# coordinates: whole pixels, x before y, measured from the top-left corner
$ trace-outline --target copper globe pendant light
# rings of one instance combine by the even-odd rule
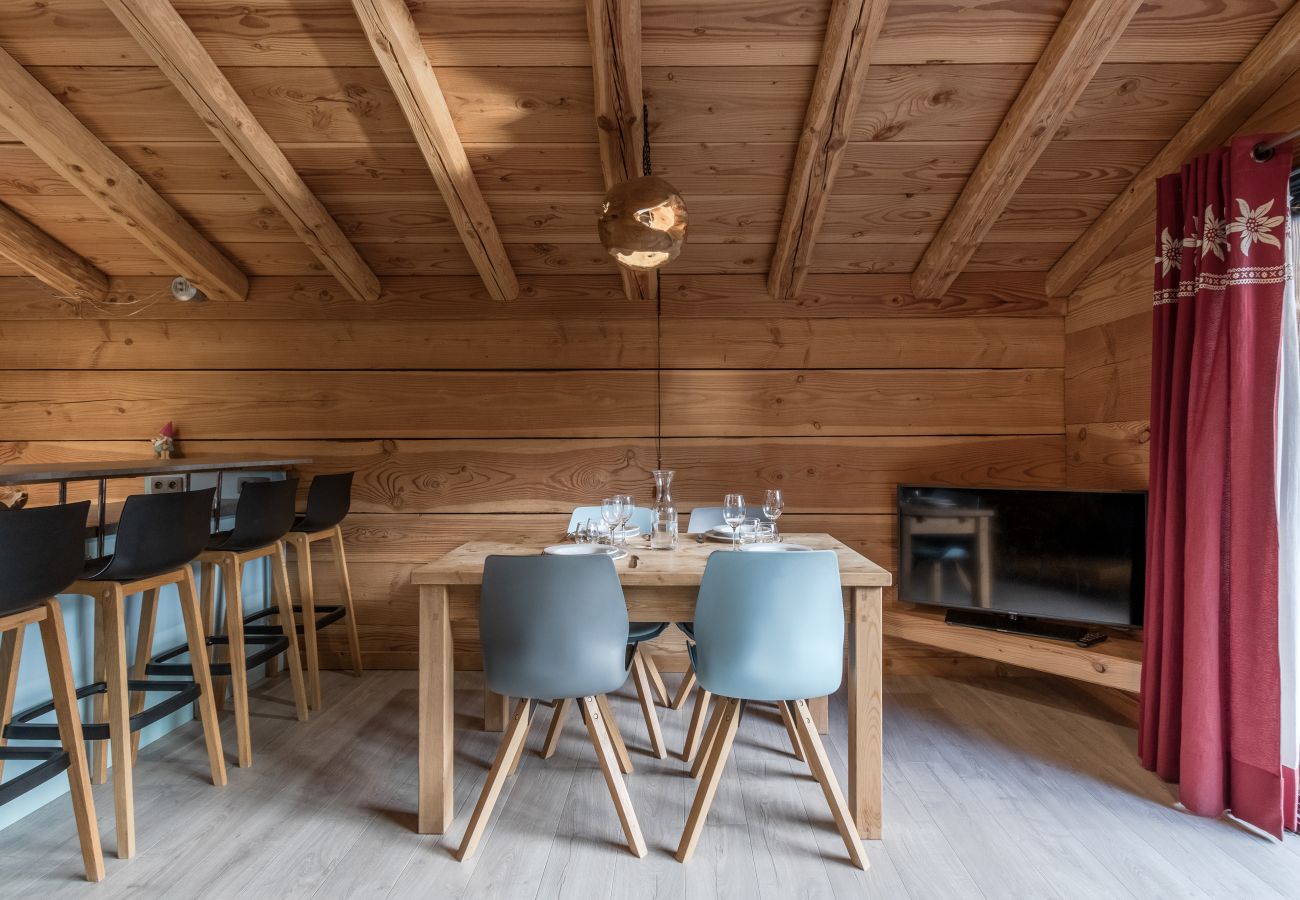
[[[681,195],[667,180],[651,174],[648,109],[643,107],[644,134],[642,168],[644,176],[616,184],[607,191],[602,202],[598,219],[599,238],[607,253],[623,265],[636,270],[654,270],[677,258],[684,244],[687,224],[687,208]]]

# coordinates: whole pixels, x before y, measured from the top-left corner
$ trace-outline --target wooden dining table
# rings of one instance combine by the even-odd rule
[[[475,541],[461,545],[439,559],[415,569],[411,582],[419,587],[418,832],[429,834],[445,833],[452,825],[454,805],[453,623],[477,623],[484,561],[488,555],[535,555],[544,548],[539,542]],[[882,777],[883,703],[882,676],[882,592],[891,582],[891,573],[828,534],[785,534],[784,541],[835,551],[839,559],[846,618],[849,807],[862,838],[879,839],[882,833]],[[709,554],[727,546],[684,536],[674,551],[656,551],[633,539],[629,557],[616,562],[631,619],[641,621],[691,621],[694,617],[695,599]]]

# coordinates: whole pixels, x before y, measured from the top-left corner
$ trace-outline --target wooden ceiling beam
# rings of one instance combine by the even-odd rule
[[[0,254],[61,295],[103,301],[108,297],[109,278],[89,261],[40,229],[5,205],[0,204]]]
[[[641,61],[641,0],[586,0],[587,24],[592,56],[595,118],[603,180],[606,190],[621,182],[641,177],[644,133]],[[653,300],[658,296],[658,271],[637,271],[618,264],[627,298]]]
[[[1153,211],[1156,178],[1176,170],[1188,159],[1227,140],[1300,66],[1300,4],[1292,7],[1162,149],[1137,175],[1049,271],[1046,281],[1048,296],[1064,296],[1074,290]]]
[[[18,137],[24,144],[152,252],[214,299],[244,300],[249,286],[245,275],[95,135],[4,50],[0,49],[0,125]]]
[[[351,295],[359,301],[374,301],[380,296],[379,280],[321,203],[303,181],[273,139],[261,125],[169,0],[104,0],[111,11],[140,44],[238,164],[289,223],[292,229]]]
[[[487,204],[480,191],[442,91],[404,0],[352,0],[353,7],[381,68],[399,104],[444,199],[459,235],[491,295],[498,300],[513,300],[519,292],[517,280]]]
[[[886,18],[888,0],[835,0],[826,26],[821,59],[800,136],[775,252],[769,271],[769,292],[776,298],[797,296],[806,278],[836,172],[847,151],[854,116],[859,109],[873,46]]]
[[[927,299],[941,299],[1005,209],[1127,27],[1143,0],[1073,0],[953,207],[912,275],[913,295]]]

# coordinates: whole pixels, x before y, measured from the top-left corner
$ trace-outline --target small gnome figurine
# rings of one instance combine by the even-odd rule
[[[153,450],[158,459],[171,459],[175,449],[175,436],[177,431],[173,422],[169,421],[152,441]]]

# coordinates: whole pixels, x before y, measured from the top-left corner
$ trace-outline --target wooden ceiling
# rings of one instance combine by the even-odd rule
[[[808,269],[812,273],[910,273],[917,267],[1062,20],[1068,0],[892,0],[875,46]],[[349,0],[177,0],[174,5],[245,103],[379,278],[400,275],[472,275],[477,271]],[[654,168],[684,192],[692,215],[688,245],[670,273],[768,274],[800,136],[817,72],[831,0],[642,0],[642,88],[650,113]],[[594,89],[585,0],[407,0],[513,270],[520,275],[614,272],[595,238],[594,211],[604,185],[594,119]],[[1151,0],[1138,8],[968,261],[966,272],[1047,271],[1272,29],[1293,0]],[[325,275],[325,266],[101,0],[12,0],[0,7],[0,45],[247,275]],[[0,131],[0,201],[111,275],[175,275],[175,271],[10,134]],[[0,259],[0,275],[22,271]]]

